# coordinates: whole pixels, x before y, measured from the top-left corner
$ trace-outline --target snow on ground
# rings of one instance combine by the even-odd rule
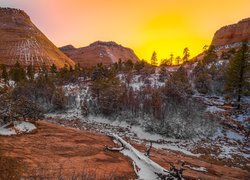
[[[218,157],[222,159],[225,158],[230,158],[228,159],[232,158],[232,154],[236,151],[238,150],[235,148],[236,147],[222,145],[220,148],[221,152],[218,156]]]
[[[232,130],[228,129],[219,129],[213,137],[209,140],[200,145],[200,147],[206,148],[212,150],[210,156],[215,158],[216,159],[225,160],[227,159],[233,162],[238,158],[234,159],[235,155],[236,157],[240,157],[241,159],[240,165],[244,165],[244,161],[250,161],[246,159],[250,158],[250,145],[248,141],[248,140],[249,139],[239,132],[236,132]]]
[[[3,88],[7,86],[7,87],[11,87],[14,88],[15,86],[15,81],[10,80],[6,83],[3,81],[5,80],[0,78],[0,88]]]
[[[179,146],[178,142],[177,144],[157,144],[153,143],[152,146],[157,149],[166,149],[174,151],[177,151],[189,156],[199,157],[202,155],[200,154],[195,154],[187,150],[186,150],[183,148],[177,147]]]
[[[15,129],[14,131],[13,129],[0,127],[0,135],[5,136],[9,136],[17,134],[16,133]]]
[[[10,87],[14,88],[16,84],[15,81],[9,80],[8,83]]]
[[[226,137],[231,140],[236,140],[243,141],[245,137],[246,136],[241,135],[238,133],[234,132],[230,130],[228,132],[227,130]]]
[[[225,104],[225,99],[224,101],[223,97],[204,97],[203,99],[204,103],[208,104],[209,105],[220,105],[221,106]]]
[[[244,129],[248,129],[249,132],[250,126],[250,110],[249,108],[248,112],[245,112],[241,114],[232,115],[231,118],[235,120],[236,123],[238,123],[244,127],[246,128]]]
[[[18,122],[20,121],[15,121],[14,124],[15,129],[21,132],[27,132],[27,133],[31,132],[36,129],[36,126],[33,124],[29,122],[23,122],[25,121]]]
[[[27,133],[31,132],[36,129],[36,126],[33,124],[29,122],[19,121],[14,121],[12,127],[8,127],[10,124],[2,126],[1,128],[0,126],[0,135],[5,136],[9,136],[18,134],[23,133]]]
[[[207,172],[207,169],[204,167],[195,167],[188,165],[183,166],[186,167],[187,167],[193,170],[203,172]]]
[[[155,87],[157,88],[165,86],[165,82],[160,82],[159,79],[159,74],[157,73],[153,74],[152,74],[148,77],[144,78],[143,79],[141,75],[134,75],[130,83],[129,82],[129,87],[133,88],[133,90],[137,91],[147,86],[148,85],[152,86],[150,87]],[[119,74],[117,77],[124,83],[125,83],[125,78],[124,74]],[[147,83],[144,82],[147,81]]]
[[[4,88],[5,87],[5,83],[3,81],[2,83],[0,78],[0,87],[0,88]]]
[[[168,70],[166,71],[173,72],[177,71],[180,66],[169,66],[165,68]]]
[[[244,122],[246,119],[250,118],[250,115],[248,114],[238,114],[240,115],[234,116],[234,119],[239,122]]]
[[[137,126],[131,126],[131,129],[130,130],[135,133],[136,136],[140,139],[144,139],[150,141],[160,141],[158,140],[164,139],[164,137],[158,134],[146,132],[141,128],[143,127]]]
[[[209,112],[213,113],[222,111],[226,111],[224,109],[216,107],[217,106],[211,106],[207,107],[206,111]]]

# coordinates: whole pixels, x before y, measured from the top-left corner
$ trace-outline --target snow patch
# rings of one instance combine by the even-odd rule
[[[243,141],[244,140],[244,136],[241,135],[232,131],[227,131],[227,137],[230,139]]]
[[[3,125],[5,126],[0,127],[0,135],[5,136],[9,136],[18,134],[23,133],[27,133],[31,132],[36,129],[36,126],[34,124],[27,122],[22,121],[18,122],[20,121],[17,121],[13,122],[14,127],[9,127],[8,129],[9,124],[7,125]]]
[[[206,111],[209,112],[211,112],[212,113],[226,111],[223,109],[219,108],[215,106],[211,106],[207,107]]]
[[[155,148],[160,149],[166,149],[180,152],[184,154],[190,156],[199,157],[203,154],[195,154],[189,151],[182,148],[178,147],[178,144],[174,145],[162,144],[156,144],[154,142],[152,146]]]
[[[207,172],[207,169],[204,167],[194,167],[189,165],[185,165],[185,167],[187,167],[193,170],[203,172]]]
[[[0,135],[5,136],[9,136],[17,134],[15,133],[17,132],[13,129],[6,128],[0,127]]]
[[[15,129],[16,129],[21,132],[27,132],[27,133],[31,132],[36,129],[36,126],[34,124],[27,122],[23,122],[25,121],[20,122],[16,121],[18,122],[14,122],[14,125]]]

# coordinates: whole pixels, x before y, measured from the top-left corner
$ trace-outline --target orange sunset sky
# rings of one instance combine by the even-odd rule
[[[212,39],[214,32],[222,26],[237,22],[242,19],[250,16],[250,0],[0,0],[0,7],[12,7],[21,9],[28,13],[35,25],[53,42],[58,46],[71,44],[77,47],[85,46],[97,40],[109,41],[111,40],[128,47],[132,48],[140,58],[146,59],[150,59],[152,52],[156,51],[159,59],[168,57],[172,52],[175,56],[182,55],[183,47],[189,47],[192,57],[201,52],[204,45],[209,45]]]

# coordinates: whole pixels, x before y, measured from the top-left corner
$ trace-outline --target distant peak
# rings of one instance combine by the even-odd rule
[[[64,51],[71,50],[77,49],[72,45],[70,44],[59,48],[59,49]]]
[[[89,46],[95,46],[99,45],[104,46],[120,46],[122,45],[118,45],[116,42],[112,41],[97,41],[95,42],[90,44]]]

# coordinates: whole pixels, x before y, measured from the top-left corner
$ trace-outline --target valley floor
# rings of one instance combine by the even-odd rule
[[[60,177],[66,177],[70,179],[76,176],[86,179],[136,179],[131,160],[127,157],[120,153],[104,151],[104,145],[115,146],[111,138],[97,132],[90,132],[92,128],[85,124],[79,124],[79,121],[65,121],[61,120],[54,123],[46,121],[39,121],[36,123],[37,129],[30,134],[20,135],[7,137],[5,136],[0,136],[0,140],[1,144],[0,149],[0,179],[9,179],[9,177],[18,177],[19,175],[28,179],[38,176],[48,178],[57,179]],[[151,158],[165,168],[169,169],[169,163],[172,162],[178,166],[184,161],[186,162],[184,177],[188,179],[249,179],[250,173],[245,169],[227,166],[222,162],[212,160],[203,156],[198,157],[184,154],[180,152],[167,149],[160,149],[152,148],[151,154]],[[144,143],[133,141],[126,139],[135,147],[143,153],[146,149]]]

